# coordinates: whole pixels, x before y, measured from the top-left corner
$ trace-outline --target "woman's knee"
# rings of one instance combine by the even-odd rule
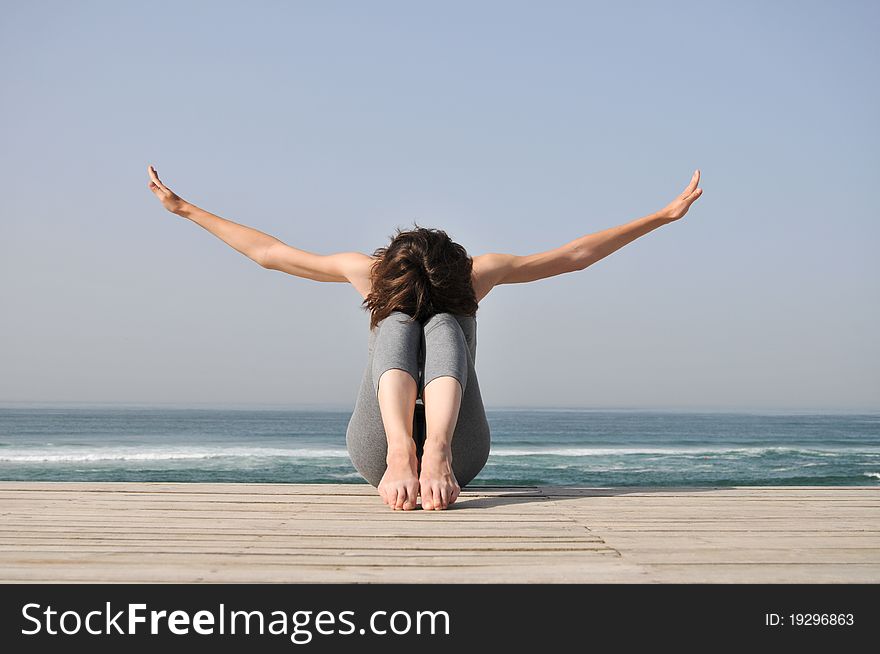
[[[453,325],[461,329],[460,325],[454,315],[449,312],[439,312],[432,315],[424,321],[424,327],[426,331],[439,324],[444,324]]]
[[[419,366],[423,335],[419,323],[408,324],[409,315],[399,312],[393,312],[379,323],[379,331],[371,353],[370,368],[373,381],[374,392],[378,394],[379,382],[380,377],[390,369],[395,368],[407,371],[413,378],[418,387],[420,375]]]
[[[422,327],[418,321],[414,321],[410,315],[399,311],[394,311],[378,322],[376,327],[377,335],[377,340],[384,342],[401,340],[410,341],[421,337]]]
[[[453,325],[444,325],[445,320],[435,322],[425,327],[425,356],[423,380],[423,387],[439,376],[452,376],[459,381],[463,394],[467,391],[470,365],[469,352],[465,335],[456,320],[452,318]]]
[[[421,326],[418,320],[415,320],[413,316],[405,312],[395,310],[390,313],[384,318],[380,320],[377,326],[382,326],[388,324],[405,325],[409,326],[413,325],[417,327]]]

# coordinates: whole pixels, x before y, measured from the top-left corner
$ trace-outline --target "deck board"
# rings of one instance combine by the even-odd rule
[[[34,482],[0,482],[0,582],[367,582],[520,582],[853,583],[880,582],[880,487],[716,487],[694,488],[472,487],[464,490],[457,504],[445,512],[391,511],[369,485]]]

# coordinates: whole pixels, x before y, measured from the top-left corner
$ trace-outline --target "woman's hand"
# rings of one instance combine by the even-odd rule
[[[157,175],[157,171],[151,165],[147,167],[150,180],[148,187],[162,203],[167,210],[173,213],[178,214],[188,203],[178,196],[163,184],[159,179]]]
[[[658,213],[666,222],[671,222],[679,219],[685,215],[691,206],[702,193],[702,189],[698,187],[700,179],[700,171],[696,170],[690,182],[684,191],[673,201]]]

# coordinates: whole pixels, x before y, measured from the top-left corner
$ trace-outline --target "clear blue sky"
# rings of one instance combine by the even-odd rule
[[[442,227],[473,255],[491,251],[531,254],[664,207],[700,167],[704,194],[683,220],[655,231],[583,271],[528,284],[499,286],[480,304],[477,367],[486,406],[880,409],[880,265],[878,261],[878,41],[880,4],[873,2],[441,2],[4,2],[0,34],[2,101],[0,285],[0,401],[55,401],[318,405],[351,409],[367,359],[368,317],[351,285],[313,282],[260,268],[198,226],[165,212],[147,188],[146,166],[153,163],[166,185],[201,207],[316,253],[355,250],[372,253],[400,226]]]

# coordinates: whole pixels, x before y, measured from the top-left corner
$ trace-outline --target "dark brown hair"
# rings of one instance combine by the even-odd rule
[[[443,312],[472,316],[476,314],[478,304],[471,277],[473,261],[463,246],[453,241],[442,229],[420,227],[414,223],[416,229],[404,231],[399,228],[388,246],[376,249],[373,256],[378,258],[371,267],[371,290],[362,303],[363,307],[371,312],[370,330],[394,311],[401,311],[411,316],[410,322],[418,321],[422,323],[433,315]]]

